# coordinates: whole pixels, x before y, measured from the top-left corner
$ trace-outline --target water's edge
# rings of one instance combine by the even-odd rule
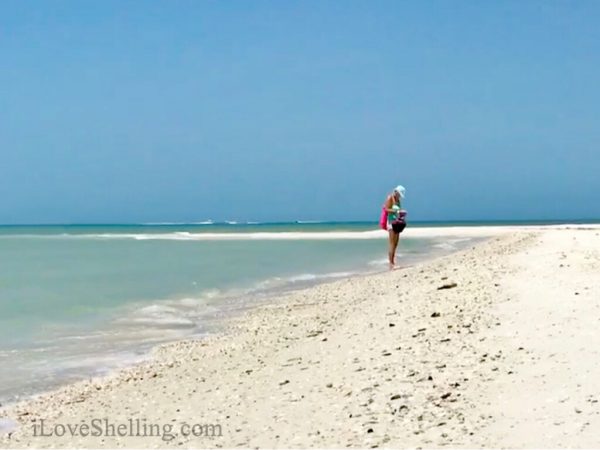
[[[98,377],[110,377],[125,369],[151,360],[153,352],[159,346],[170,343],[189,340],[196,340],[221,332],[230,319],[237,317],[248,311],[258,307],[276,303],[282,297],[289,293],[309,289],[314,286],[331,283],[343,279],[362,277],[387,272],[387,268],[353,273],[332,277],[326,276],[297,280],[293,283],[289,283],[270,288],[266,288],[247,295],[246,301],[238,302],[234,295],[227,299],[233,306],[225,310],[219,311],[210,318],[202,332],[198,333],[190,333],[183,336],[168,338],[154,342],[142,344],[135,347],[126,355],[115,355],[118,361],[113,361],[109,367],[93,367],[87,371],[81,371],[66,377],[59,382],[40,387],[24,394],[16,393],[1,400],[0,409],[56,390],[67,385]],[[446,248],[434,253],[429,253],[420,257],[413,258],[400,266],[397,271],[417,264],[427,262],[465,249],[470,246],[476,245],[488,238],[469,238],[460,241],[455,246]],[[223,301],[222,297],[219,301]]]

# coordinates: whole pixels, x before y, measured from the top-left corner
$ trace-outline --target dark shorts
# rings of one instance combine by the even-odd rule
[[[391,223],[392,230],[397,234],[401,233],[405,228],[406,227],[406,223],[407,222],[403,221],[396,220]]]

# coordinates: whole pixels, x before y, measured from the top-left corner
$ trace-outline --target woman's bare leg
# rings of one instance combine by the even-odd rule
[[[393,230],[389,230],[389,246],[388,251],[389,269],[393,269],[395,264],[394,260],[395,254],[395,243],[394,245],[395,234]]]
[[[399,241],[399,233],[394,233],[393,242],[393,251],[392,249],[393,258],[394,266],[395,264],[395,258],[398,245]]]

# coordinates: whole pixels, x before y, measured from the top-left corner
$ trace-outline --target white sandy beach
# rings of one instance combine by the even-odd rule
[[[485,237],[491,238],[462,252],[393,272],[346,279],[295,292],[232,320],[223,333],[203,340],[178,342],[156,348],[152,361],[103,378],[77,383],[0,410],[4,425],[14,421],[17,427],[0,437],[0,447],[154,448],[159,447],[462,447],[600,447],[600,366],[597,361],[600,344],[600,226],[535,227],[466,227],[406,230],[408,236]],[[104,419],[116,426],[136,421],[171,429],[167,436],[81,436],[81,425]],[[182,424],[218,424],[221,436],[182,436]],[[34,436],[43,420],[46,434],[78,425],[75,436],[67,429],[64,436]]]

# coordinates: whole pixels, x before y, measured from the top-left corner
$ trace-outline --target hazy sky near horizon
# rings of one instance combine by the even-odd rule
[[[600,218],[600,2],[592,1],[286,1],[77,1],[27,2],[1,0],[0,15],[0,223],[131,222],[221,220],[292,220],[297,219],[376,220],[386,193],[399,182],[407,187],[407,207],[412,220]]]

